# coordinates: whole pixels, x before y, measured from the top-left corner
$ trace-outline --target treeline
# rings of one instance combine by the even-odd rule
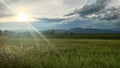
[[[0,30],[0,36],[8,35],[12,35],[16,33],[8,30]]]
[[[120,33],[115,33],[117,34],[113,33],[106,33],[102,34],[104,33],[98,34],[81,34],[83,33],[79,34],[76,34],[71,32],[67,33],[68,32],[62,31],[57,32],[53,30],[51,31],[41,32],[41,35],[42,33],[45,37],[50,38],[61,38],[74,39],[120,39]],[[14,35],[12,36],[21,37],[32,37],[32,34],[29,32],[18,32],[18,33],[7,30],[2,31],[1,29],[0,31],[0,36],[5,36],[3,35],[9,36]],[[37,33],[33,33],[35,35],[39,35]]]
[[[73,39],[120,39],[120,34],[68,34],[64,35],[60,34],[62,35],[44,35],[48,38],[60,38]]]
[[[4,35],[3,34],[1,30],[0,31],[0,36]]]

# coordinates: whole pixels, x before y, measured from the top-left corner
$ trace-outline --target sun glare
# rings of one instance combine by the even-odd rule
[[[22,14],[18,14],[17,17],[18,21],[21,22],[27,22],[28,20],[28,15],[24,13],[20,13]]]

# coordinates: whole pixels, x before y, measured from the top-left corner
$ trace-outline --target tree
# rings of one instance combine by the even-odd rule
[[[1,29],[0,32],[0,36],[4,35],[3,34]]]
[[[73,35],[72,31],[70,34]]]
[[[54,35],[54,30],[52,30],[51,34]]]

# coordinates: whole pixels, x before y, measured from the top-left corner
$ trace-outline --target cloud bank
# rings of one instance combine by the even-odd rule
[[[65,15],[66,16],[79,15],[79,17],[84,18],[98,19],[103,20],[107,20],[120,19],[120,6],[118,7],[108,7],[109,4],[111,4],[111,0],[98,0],[93,4],[87,5],[87,4],[82,7],[82,8],[74,10],[73,12]]]

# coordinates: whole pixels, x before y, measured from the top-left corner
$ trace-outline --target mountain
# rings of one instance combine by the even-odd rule
[[[93,28],[71,28],[73,29],[70,29],[67,31],[73,33],[77,34],[82,33],[86,34],[90,34],[103,33],[120,33],[119,31],[106,30]]]
[[[94,34],[107,33],[120,33],[120,31],[118,31],[106,30],[93,28],[70,28],[72,29],[65,30],[61,29],[60,31],[60,29],[50,30],[44,31],[44,33],[51,33],[54,34],[52,33],[57,34]]]

